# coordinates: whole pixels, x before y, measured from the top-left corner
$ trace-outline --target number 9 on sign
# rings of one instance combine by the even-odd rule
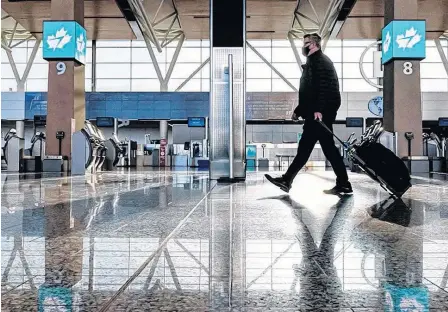
[[[403,73],[406,75],[412,75],[413,73],[413,64],[410,62],[407,62],[403,63]]]
[[[65,73],[66,71],[66,64],[63,62],[59,62],[56,64],[57,74],[60,75],[61,75]]]

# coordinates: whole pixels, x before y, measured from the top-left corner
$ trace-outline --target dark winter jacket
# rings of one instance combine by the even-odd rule
[[[337,73],[331,60],[320,50],[307,57],[306,65],[302,65],[303,71],[300,82],[299,97],[299,104],[294,112],[299,116],[305,119],[312,118],[315,112],[320,112],[323,116],[330,115],[336,117],[336,114],[341,104],[341,97],[339,89],[339,83]]]

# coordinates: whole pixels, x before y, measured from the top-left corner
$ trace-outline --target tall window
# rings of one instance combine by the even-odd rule
[[[36,55],[35,59],[28,76],[25,86],[26,91],[48,91],[48,62],[42,58],[42,41],[40,47]],[[12,54],[20,76],[22,77],[28,61],[31,55],[35,43],[34,39],[20,44],[19,46],[12,48]],[[17,91],[17,85],[12,68],[10,66],[6,52],[2,48],[1,53],[2,72],[1,89],[3,91]],[[89,92],[91,88],[92,49],[91,46],[91,42],[88,42],[87,49],[87,55],[85,67],[86,88]]]
[[[101,41],[97,42],[96,86],[97,91],[160,91],[160,82],[144,41]],[[377,90],[362,78],[359,67],[359,61],[362,53],[374,40],[330,40],[324,52],[333,60],[340,82],[341,92],[368,92]],[[297,89],[302,74],[288,40],[254,40],[248,42]],[[246,55],[247,65],[246,82],[247,92],[292,92],[292,88],[247,46]],[[185,40],[168,85],[168,91],[175,91],[210,55],[209,40]],[[426,59],[421,62],[421,87],[423,92],[448,92],[448,77],[434,42],[427,40]],[[26,83],[26,91],[46,91],[48,86],[48,62],[42,59],[42,49],[39,50]],[[180,91],[209,91],[210,65],[206,64]],[[34,41],[28,41],[11,50],[19,73],[22,76],[34,45]],[[17,85],[5,52],[2,48],[2,91],[16,91]],[[175,41],[164,47],[162,53],[155,52],[163,78],[165,77],[176,49],[177,42]],[[92,83],[92,44],[88,41],[87,56],[87,63],[85,67],[86,91],[90,91]],[[367,76],[373,80],[373,52],[376,48],[371,48],[364,58],[364,70]],[[448,41],[441,40],[442,48],[448,56]],[[297,40],[297,47],[300,52],[301,42]],[[303,63],[307,60],[300,54]]]

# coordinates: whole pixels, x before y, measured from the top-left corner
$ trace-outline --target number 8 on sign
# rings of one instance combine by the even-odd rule
[[[56,64],[57,74],[60,75],[61,75],[65,73],[66,69],[66,64],[63,62],[59,62]]]
[[[403,72],[405,75],[409,75],[413,74],[413,64],[410,62],[407,62],[403,63]]]

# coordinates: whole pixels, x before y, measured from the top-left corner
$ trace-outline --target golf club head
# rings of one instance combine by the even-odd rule
[[[351,133],[347,140],[346,141],[346,142],[350,142],[355,134],[354,132],[352,133]]]
[[[378,141],[381,136],[384,132],[384,128],[382,127],[380,127],[376,132],[374,136],[374,140],[377,141]]]
[[[438,142],[440,142],[440,139],[437,134],[436,134],[432,132],[429,136],[430,138]]]

